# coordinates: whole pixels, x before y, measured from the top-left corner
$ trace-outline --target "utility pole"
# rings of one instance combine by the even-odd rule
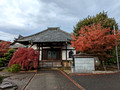
[[[119,64],[118,53],[118,49],[116,44],[115,48],[116,52],[117,63],[118,71],[119,69]],[[113,26],[114,30],[114,36],[116,34],[115,31],[115,26]],[[115,41],[115,43],[116,43],[116,42]]]

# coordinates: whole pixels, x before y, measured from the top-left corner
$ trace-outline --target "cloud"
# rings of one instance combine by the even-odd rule
[[[0,31],[0,40],[2,40],[13,41],[16,36],[17,38],[17,35],[7,33]]]
[[[72,32],[73,30],[73,26],[75,26],[78,21],[81,20],[89,15],[94,16],[92,15],[96,15],[96,13],[102,12],[104,9],[104,11],[108,11],[108,16],[111,17],[115,17],[116,20],[119,24],[120,16],[119,18],[120,13],[119,11],[120,5],[120,1],[118,0],[91,0],[65,0],[67,1],[61,0],[20,0],[0,0],[0,33],[0,39],[8,40],[11,38],[12,41],[13,39],[12,37],[8,38],[7,36],[8,34],[12,36],[12,35],[16,36],[20,34],[21,34],[24,36],[39,32],[42,30],[46,29],[47,27],[51,27],[53,26],[58,27],[58,26],[63,30],[67,31],[68,32]],[[2,33],[6,34],[3,37],[1,34],[4,34]]]

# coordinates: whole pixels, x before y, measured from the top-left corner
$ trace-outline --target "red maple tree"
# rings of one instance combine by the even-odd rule
[[[19,47],[18,49],[14,54],[8,65],[8,67],[9,67],[14,64],[20,64],[21,65],[21,69],[25,69],[30,70],[32,68],[38,68],[39,53],[40,52],[36,51],[32,48],[23,48]]]
[[[98,56],[101,60],[105,60],[106,58],[111,57],[111,56],[106,53],[109,52],[109,51],[114,49],[115,45],[119,45],[118,44],[117,40],[118,41],[119,34],[118,32],[115,36],[113,33],[113,31],[111,32],[110,28],[104,28],[99,24],[96,25],[86,26],[83,28],[82,27],[79,33],[79,36],[77,37],[73,35],[72,34],[73,41],[71,41],[73,47],[75,47],[77,51],[84,52],[82,53],[92,54]]]
[[[9,49],[11,42],[7,41],[1,41],[0,44],[0,56],[3,56],[5,52],[6,53],[7,53]]]

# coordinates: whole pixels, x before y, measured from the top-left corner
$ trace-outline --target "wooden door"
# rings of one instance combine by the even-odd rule
[[[60,55],[61,57],[60,50],[61,49],[46,49],[42,51],[42,60],[60,60]]]
[[[47,60],[47,50],[42,50],[42,60]]]
[[[57,58],[57,54],[58,52],[54,50],[48,50],[47,56],[48,54],[48,60],[56,60]]]

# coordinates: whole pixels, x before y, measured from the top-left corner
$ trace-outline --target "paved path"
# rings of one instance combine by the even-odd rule
[[[80,76],[76,75],[71,76],[73,80],[74,80],[82,86],[87,90],[120,90],[120,73],[113,73],[115,74],[110,74],[96,75],[78,75]]]
[[[40,71],[35,75],[26,88],[26,90],[81,90],[72,82],[64,75],[59,71],[51,70],[43,70],[45,71]]]

